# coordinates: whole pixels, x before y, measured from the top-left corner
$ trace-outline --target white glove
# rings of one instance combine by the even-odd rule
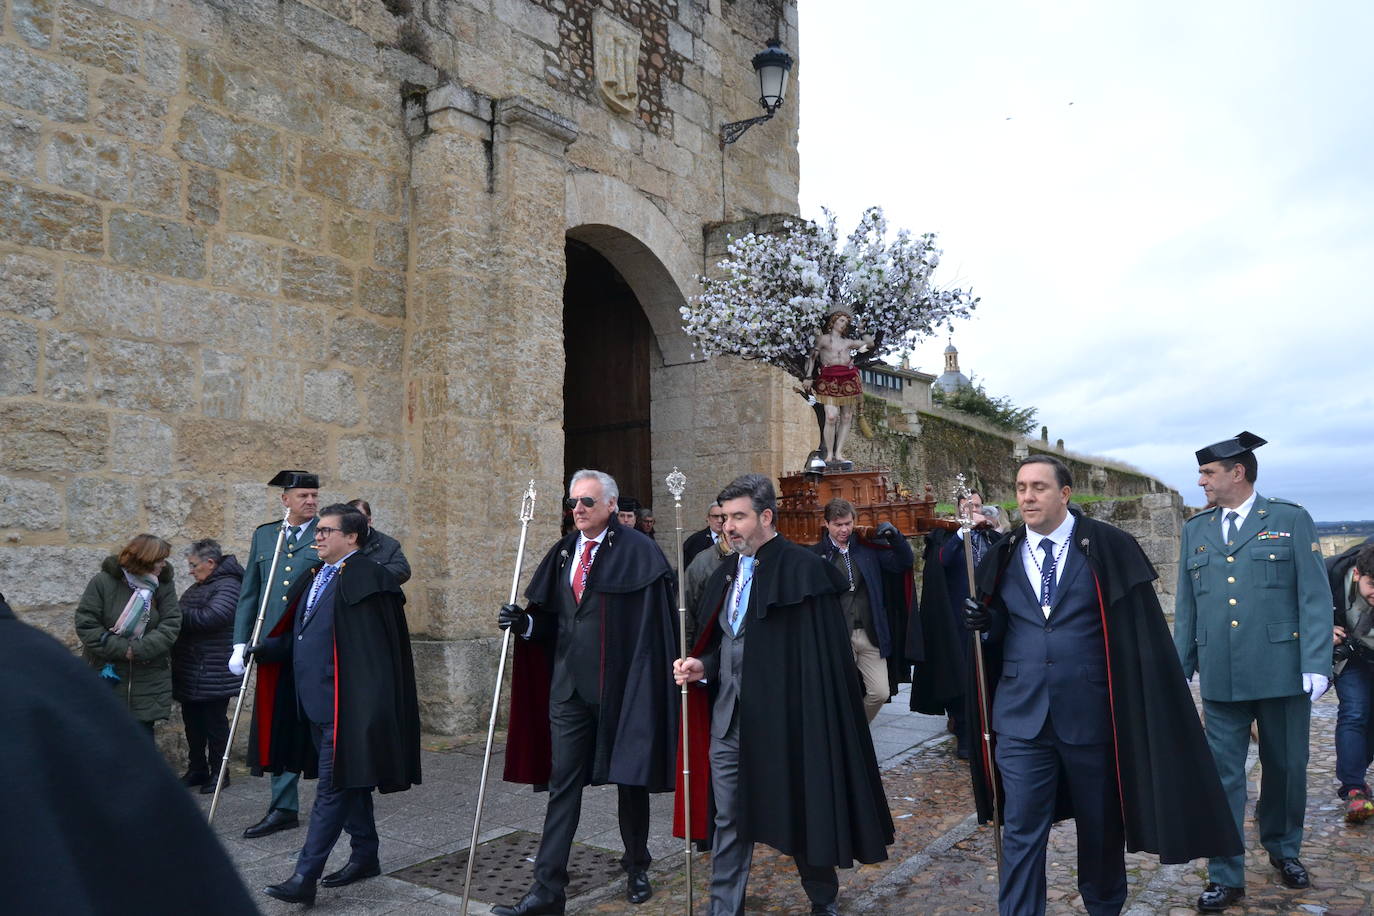
[[[1330,681],[1325,675],[1314,673],[1302,673],[1302,680],[1303,691],[1308,694],[1312,703],[1317,700],[1327,691]]]
[[[245,670],[244,655],[246,644],[235,644],[233,648],[233,652],[228,663],[228,669],[233,675],[241,677]]]

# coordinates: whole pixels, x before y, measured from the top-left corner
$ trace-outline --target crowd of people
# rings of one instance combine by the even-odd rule
[[[565,533],[546,550],[518,604],[502,605],[496,622],[516,636],[504,779],[549,789],[544,825],[529,892],[492,910],[502,916],[564,913],[570,853],[585,785],[616,784],[628,904],[652,898],[649,794],[677,791],[674,832],[711,850],[710,913],[742,913],[755,842],[792,857],[813,914],[839,913],[836,869],[885,860],[894,834],[868,725],[908,680],[913,711],[947,716],[980,819],[1000,824],[999,910],[1008,914],[1044,913],[1046,841],[1053,822],[1073,817],[1078,836],[1078,885],[1088,913],[1120,913],[1127,894],[1124,852],[1149,851],[1165,863],[1210,860],[1197,910],[1218,913],[1244,898],[1245,757],[1255,728],[1263,775],[1255,821],[1278,881],[1297,890],[1312,882],[1302,860],[1311,706],[1334,680],[1338,700],[1335,787],[1351,825],[1374,816],[1368,779],[1374,748],[1374,539],[1323,563],[1312,519],[1297,503],[1256,493],[1258,437],[1244,432],[1195,453],[1207,507],[1184,523],[1172,633],[1156,596],[1154,567],[1131,535],[1078,511],[1069,468],[1048,454],[1023,459],[1016,474],[1017,527],[972,490],[955,507],[962,523],[926,537],[921,588],[908,538],[888,523],[861,530],[851,501],[830,500],[816,544],[796,545],[779,535],[773,482],[755,473],[732,480],[708,507],[705,526],[685,540],[680,575],[654,540],[654,518],[602,471],[579,470],[568,484]],[[243,832],[249,840],[299,826],[298,778],[320,780],[294,874],[263,891],[284,901],[312,904],[319,886],[340,887],[381,873],[371,796],[420,783],[419,713],[402,587],[412,572],[399,542],[374,528],[366,500],[320,507],[317,475],[283,470],[268,485],[280,488],[283,518],[256,529],[242,561],[212,538],[195,540],[181,558],[193,583],[177,597],[168,541],[142,533],[104,560],[77,603],[73,623],[95,684],[147,734],[179,704],[188,747],[183,785],[207,795],[228,784],[229,703],[257,672],[247,740],[250,771],[270,777],[266,814]],[[351,839],[347,865],[325,876],[325,861],[343,832]],[[681,746],[680,691],[687,690],[690,745]],[[679,649],[679,587],[687,609],[685,655]]]

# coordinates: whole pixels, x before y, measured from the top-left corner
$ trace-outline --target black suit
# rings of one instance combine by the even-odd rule
[[[712,537],[710,527],[694,532],[683,542],[683,571],[689,566],[695,556],[715,543]]]

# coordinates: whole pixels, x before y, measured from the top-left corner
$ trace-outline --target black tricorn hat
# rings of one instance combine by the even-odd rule
[[[268,486],[280,487],[285,489],[298,488],[305,488],[318,489],[320,485],[318,475],[300,470],[281,470],[268,482]]]
[[[620,496],[617,501],[617,511],[622,512],[637,512],[641,507],[640,502],[635,498],[631,496]]]
[[[1226,439],[1208,446],[1196,452],[1197,461],[1200,466],[1216,461],[1235,458],[1266,444],[1267,440],[1247,431],[1242,431],[1232,438]]]

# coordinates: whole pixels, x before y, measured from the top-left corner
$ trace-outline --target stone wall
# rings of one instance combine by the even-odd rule
[[[658,361],[652,373],[655,478],[679,464],[691,479],[689,524],[724,480],[743,469],[778,473],[810,446],[790,442],[810,418],[776,373],[725,359],[703,363],[680,332],[677,310],[706,266],[707,224],[797,210],[797,68],[780,115],[723,152],[715,142],[718,124],[758,113],[750,59],[774,32],[796,54],[796,3],[779,0],[566,0],[0,0],[0,384],[0,585],[22,615],[71,642],[70,609],[101,557],[144,529],[183,545],[208,535],[241,552],[254,526],[279,514],[265,481],[282,466],[319,471],[325,502],[365,496],[380,528],[403,540],[416,572],[407,591],[427,726],[459,731],[481,721],[495,667],[490,610],[507,598],[519,491],[533,477],[543,500],[530,534],[534,558],[555,533],[562,469],[562,250],[569,235],[589,242],[624,274],[655,330]],[[593,20],[608,13],[640,37],[635,110],[617,113],[600,99],[591,62]]]

